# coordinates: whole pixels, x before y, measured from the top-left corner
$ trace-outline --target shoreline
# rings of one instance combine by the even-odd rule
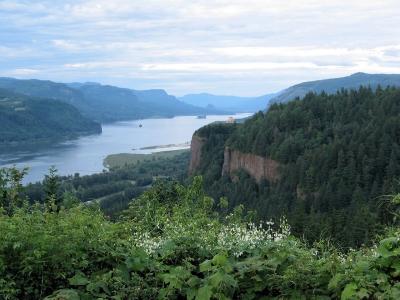
[[[190,143],[188,140],[187,142],[174,144],[158,145],[142,147],[138,149],[134,148],[132,149],[133,151],[138,150],[147,150],[164,149],[180,147],[190,147]],[[159,152],[158,150],[157,152]]]
[[[111,154],[106,156],[103,161],[103,166],[109,170],[112,170],[113,168],[117,168],[125,166],[132,165],[136,164],[142,161],[148,161],[153,160],[155,161],[164,158],[171,158],[185,153],[189,153],[190,149],[189,148],[185,149],[180,149],[160,151],[146,154],[140,153],[123,153]]]

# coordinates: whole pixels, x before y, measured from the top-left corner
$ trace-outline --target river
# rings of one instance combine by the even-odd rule
[[[14,165],[19,168],[29,167],[29,174],[24,178],[24,183],[41,181],[48,172],[49,168],[54,165],[57,169],[59,175],[68,175],[77,173],[85,175],[102,172],[104,168],[103,161],[106,155],[120,153],[148,153],[165,150],[182,149],[183,145],[176,147],[140,150],[140,148],[162,145],[183,144],[190,141],[193,133],[200,127],[216,121],[225,121],[230,116],[224,115],[210,115],[205,119],[199,119],[194,116],[182,116],[165,119],[148,119],[113,123],[103,125],[103,130],[101,134],[87,136],[41,149],[26,149],[0,154],[0,167],[8,167]],[[246,117],[252,114],[238,114],[232,116],[237,119]]]

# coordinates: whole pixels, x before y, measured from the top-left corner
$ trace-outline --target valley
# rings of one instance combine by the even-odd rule
[[[258,299],[264,295],[287,295],[290,299],[298,296],[343,299],[348,294],[359,300],[366,295],[389,295],[393,292],[399,244],[398,231],[399,188],[397,182],[400,171],[399,131],[400,89],[393,87],[374,89],[362,87],[357,90],[343,90],[332,95],[309,93],[303,98],[281,104],[273,103],[267,111],[250,116],[240,123],[226,122],[225,116],[183,117],[122,122],[104,126],[103,138],[118,137],[107,142],[95,141],[93,149],[104,149],[109,145],[132,149],[131,135],[141,141],[134,147],[144,152],[188,145],[170,140],[172,129],[176,140],[184,141],[193,133],[190,153],[187,149],[147,154],[123,153],[106,157],[111,170],[89,175],[58,176],[53,170],[46,176],[44,181],[21,186],[25,174],[13,168],[5,169],[0,173],[2,193],[1,239],[22,241],[51,260],[49,270],[54,265],[70,279],[54,278],[52,271],[43,275],[41,270],[11,277],[17,286],[23,281],[45,290],[53,299],[121,294],[126,298],[140,298],[145,294],[154,299],[164,293],[189,299],[192,292],[199,296],[222,293],[227,299]],[[14,242],[14,252],[6,251],[8,242],[0,244],[0,253],[7,258],[12,254],[21,257],[33,255]],[[74,271],[69,271],[71,250],[79,258],[89,254],[90,270],[85,261],[74,263]],[[14,274],[26,264],[22,258],[16,263],[7,263],[7,274]],[[46,282],[53,281],[51,286],[37,280],[29,282],[32,277],[46,276]],[[178,279],[183,289],[170,284],[170,278]],[[224,288],[212,284],[216,277],[224,282]],[[98,272],[109,274],[105,283]],[[158,143],[146,138],[156,136]],[[102,289],[91,289],[95,285],[101,285]],[[357,288],[365,283],[369,288]]]

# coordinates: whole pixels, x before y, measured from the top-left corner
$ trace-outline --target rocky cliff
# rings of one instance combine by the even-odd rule
[[[242,153],[239,151],[225,147],[224,152],[224,158],[222,168],[222,175],[227,175],[232,177],[234,172],[243,169],[259,183],[262,179],[266,179],[271,182],[275,182],[280,179],[279,169],[279,164],[277,161],[264,157],[248,153]],[[194,134],[191,143],[191,158],[189,168],[189,175],[193,175],[195,171],[199,169],[201,161],[202,151],[203,146],[206,144],[208,139]]]
[[[189,168],[189,175],[192,175],[197,168],[199,167],[201,158],[201,149],[205,142],[205,139],[200,137],[196,135],[193,135],[191,142],[191,158]]]
[[[264,157],[246,153],[242,153],[236,150],[225,148],[224,155],[224,162],[222,170],[222,175],[227,175],[231,176],[235,171],[242,169],[248,173],[259,183],[262,179],[266,179],[271,182],[275,182],[280,179],[279,170],[278,172],[279,164],[277,161]]]

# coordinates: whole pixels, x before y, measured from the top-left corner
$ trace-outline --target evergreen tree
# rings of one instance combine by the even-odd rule
[[[47,210],[50,211],[59,211],[59,210],[61,206],[61,198],[59,195],[59,180],[57,174],[57,170],[55,166],[51,166],[49,170],[49,174],[45,176],[44,184],[45,196],[45,205]]]

